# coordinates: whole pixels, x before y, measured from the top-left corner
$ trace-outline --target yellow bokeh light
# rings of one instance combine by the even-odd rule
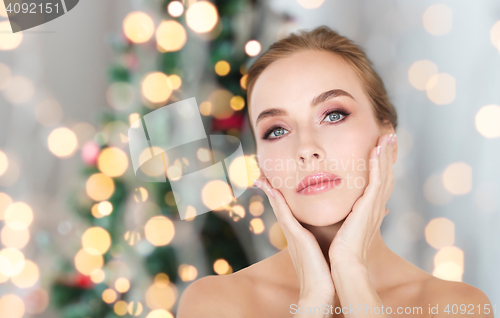
[[[104,302],[110,304],[116,301],[117,297],[117,293],[113,289],[107,288],[109,289],[104,290],[102,294],[102,298]]]
[[[173,74],[169,76],[170,81],[169,81],[172,90],[175,90],[180,88],[182,84],[182,80],[181,77],[175,74]]]
[[[5,216],[4,215],[4,214],[6,210],[12,203],[13,202],[10,196],[5,193],[1,192],[0,193],[0,220],[3,220]]]
[[[242,110],[245,105],[245,101],[243,97],[239,96],[235,96],[231,98],[230,102],[231,108],[237,111]]]
[[[13,229],[9,226],[5,226],[1,231],[1,235],[0,233],[2,243],[7,247],[15,248],[17,249],[21,249],[26,246],[29,241],[30,237],[30,233],[27,228],[16,230]]]
[[[185,44],[187,39],[187,35],[185,30],[183,26],[178,22],[174,20],[170,20],[166,21],[162,21],[158,28],[156,32],[156,39],[159,46],[163,51],[168,52],[179,51]]]
[[[140,233],[139,233],[135,231],[127,231],[124,235],[124,240],[131,246],[135,245],[136,243],[136,242],[140,241],[141,237]]]
[[[89,275],[96,269],[102,268],[104,261],[102,255],[96,255],[88,253],[85,249],[80,249],[77,253],[74,258],[75,268],[81,273],[85,275]]]
[[[26,310],[24,301],[18,296],[14,294],[3,294],[0,299],[0,317],[11,318],[22,318],[24,315]],[[1,43],[1,38],[0,41]]]
[[[17,275],[22,271],[25,265],[25,258],[23,253],[17,249],[13,248],[5,248],[0,251],[0,274],[5,276],[10,277]]]
[[[314,9],[319,7],[323,4],[325,0],[297,0],[297,1],[303,8],[308,9]]]
[[[193,206],[189,205],[186,209],[186,211],[184,215],[184,220],[186,221],[190,221],[194,220],[197,215],[197,211],[196,210]]]
[[[1,176],[7,171],[9,164],[8,158],[6,154],[0,150],[0,176]]]
[[[214,262],[213,267],[214,271],[219,275],[223,275],[230,274],[232,271],[232,269],[228,262],[224,259],[218,259]]]
[[[155,147],[149,148],[149,147],[143,150],[139,156],[139,162],[140,168],[146,175],[150,176],[155,177],[166,174],[165,170],[165,166],[168,166],[169,161],[168,157],[166,153],[162,153],[163,149],[153,146]],[[159,165],[148,164],[142,165],[152,159],[152,153],[157,154],[161,153],[163,162],[164,160],[164,165],[158,164]]]
[[[230,70],[230,65],[227,61],[221,60],[216,63],[214,69],[217,75],[222,76],[229,74]]]
[[[19,288],[28,288],[32,287],[36,284],[40,277],[40,272],[37,264],[36,264],[30,260],[26,260],[23,268],[21,272],[11,278],[13,284]]]
[[[134,189],[133,195],[135,202],[145,202],[148,198],[149,195],[147,190],[143,187],[139,187]]]
[[[449,6],[442,4],[436,4],[427,8],[422,17],[423,21],[423,25],[426,30],[432,35],[439,36],[447,34],[451,31],[452,27],[452,17],[453,13],[451,8]]]
[[[14,230],[22,230],[28,228],[32,222],[34,217],[33,215],[33,211],[29,205],[23,202],[16,202],[9,205],[5,211],[4,215],[4,219],[7,225]]]
[[[23,32],[20,32],[12,33],[11,25],[10,25],[9,21],[3,21],[1,22],[0,23],[0,50],[12,50],[18,47],[21,43],[23,39]]]
[[[434,248],[439,249],[444,247],[453,245],[455,241],[455,227],[454,223],[450,220],[446,218],[433,218],[428,224],[425,229],[425,236],[427,243],[434,247]]]
[[[0,1],[0,16],[6,18],[8,17],[7,11],[6,10],[5,5],[3,1]]]
[[[152,311],[145,317],[148,318],[174,318],[174,316],[169,312],[163,309],[157,309]]]
[[[444,172],[442,176],[443,184],[446,190],[455,195],[461,195],[469,193],[472,189],[472,167],[466,163],[462,162],[459,162],[448,165]]]
[[[210,31],[214,28],[217,23],[218,19],[218,13],[216,7],[211,3],[207,1],[197,1],[189,6],[185,16],[187,25],[194,31],[198,33],[206,33]]]
[[[143,12],[136,11],[128,14],[125,18],[123,22],[123,28],[124,32],[128,39],[135,43],[142,43],[146,42],[153,36],[155,27],[154,28],[154,23],[150,16]]]
[[[248,75],[246,74],[245,76],[244,74],[240,80],[240,84],[241,88],[245,90],[247,89],[247,85]]]
[[[107,230],[101,227],[95,226],[97,227],[92,227],[87,229],[82,236],[81,240],[83,249],[90,254],[95,255],[101,255],[107,252],[111,245],[111,237]]]
[[[143,309],[143,306],[141,302],[135,301],[131,301],[128,305],[127,310],[130,315],[134,316],[138,316],[142,313]]]
[[[78,142],[77,138],[74,132],[67,128],[63,127],[61,128],[57,128],[52,131],[48,137],[48,146],[50,151],[56,156],[62,158],[67,158],[72,156],[75,152],[77,150]]]
[[[174,191],[171,191],[167,192],[164,198],[165,199],[165,203],[169,205],[170,206],[174,206],[176,205],[175,196],[173,192]]]
[[[208,101],[203,101],[199,106],[200,113],[204,116],[209,116],[211,114],[212,104],[212,103]]]
[[[102,216],[106,216],[111,214],[113,210],[113,205],[108,201],[103,201],[97,204],[97,209],[98,213]]]
[[[493,26],[490,31],[490,38],[491,42],[499,51],[500,53],[500,21],[497,21]]]
[[[211,160],[211,156],[209,150],[205,148],[199,148],[197,151],[197,157],[200,161],[205,162],[207,162]]]
[[[252,57],[256,56],[260,53],[262,48],[260,42],[259,42],[256,40],[251,40],[247,42],[245,46],[245,50],[246,54]]]
[[[129,116],[129,125],[133,128],[138,128],[140,124],[140,115],[137,113],[131,113]]]
[[[253,186],[254,180],[259,178],[260,172],[257,162],[253,156],[247,156],[241,157],[241,156],[234,159],[231,163],[228,170],[229,175],[231,183],[241,188],[245,188]]]
[[[119,277],[115,282],[115,288],[119,293],[123,293],[127,292],[130,288],[130,283],[128,279],[123,277]]]
[[[408,71],[408,78],[411,85],[415,88],[422,91],[426,90],[427,84],[430,78],[438,73],[438,67],[434,63],[429,60],[421,60],[414,62]]]
[[[433,272],[433,276],[437,277],[444,280],[461,282],[462,280],[462,276],[463,270],[460,266],[453,262],[445,262],[436,267]]]
[[[109,199],[115,191],[115,185],[113,179],[102,173],[95,173],[89,177],[86,183],[86,192],[89,197],[95,201],[103,201]]]
[[[434,258],[434,263],[435,269],[442,264],[449,262],[452,262],[459,266],[462,270],[460,274],[461,275],[463,274],[464,262],[464,252],[459,248],[455,246],[447,246],[440,249],[436,254]]]
[[[128,159],[128,155],[122,150],[118,148],[114,147],[109,147],[102,150],[98,156],[97,165],[100,171],[110,177],[117,177],[123,175],[127,169],[129,164]]]
[[[277,249],[282,250],[287,247],[287,241],[285,236],[278,222],[275,222],[271,227],[269,230],[269,239],[272,245],[277,248]]]
[[[448,74],[444,73],[439,73],[432,76],[428,81],[426,85],[426,89],[428,98],[433,102],[438,105],[443,105],[451,103],[455,99],[456,93],[456,81],[454,77]]]
[[[227,183],[221,180],[214,180],[207,183],[202,189],[202,200],[206,207],[210,210],[218,211],[222,208],[229,202],[233,201],[232,191]]]
[[[35,92],[35,86],[33,82],[28,77],[22,76],[13,76],[10,81],[9,85],[7,86],[3,92],[5,99],[9,102],[13,104],[22,104],[30,101],[33,96]],[[0,35],[1,38],[1,32]]]
[[[166,102],[172,93],[171,84],[168,76],[161,72],[153,72],[146,75],[142,81],[141,87],[143,96],[149,101],[153,103],[162,103]]]
[[[122,316],[126,315],[128,310],[127,311],[128,307],[126,302],[122,300],[120,300],[115,303],[113,307],[114,311],[117,315]]]
[[[263,203],[258,201],[255,201],[250,203],[249,208],[250,214],[252,214],[254,216],[260,216],[262,215],[264,211],[264,207]]]
[[[253,218],[250,222],[250,226],[249,228],[253,233],[258,235],[259,234],[264,233],[262,232],[266,229],[265,228],[264,224],[261,218]]]
[[[500,137],[500,106],[492,104],[484,106],[476,113],[475,120],[475,126],[478,132],[482,135],[487,138],[496,138]]]
[[[93,283],[98,284],[104,281],[105,277],[105,272],[100,268],[96,269],[95,269],[91,272],[90,277]]]
[[[168,13],[173,17],[178,17],[182,15],[184,11],[184,7],[183,4],[179,1],[172,1],[168,4],[167,9]]]
[[[183,166],[179,167],[180,166],[175,164],[170,166],[167,169],[167,173],[168,179],[172,181],[176,181],[180,179],[182,176],[183,175],[182,171],[182,167]]]
[[[175,285],[169,281],[168,276],[160,272],[155,278],[154,282],[146,291],[145,296],[146,304],[151,310],[159,309],[170,310],[174,304],[177,298],[177,289]]]
[[[155,246],[163,246],[169,244],[172,240],[175,234],[175,230],[173,222],[168,218],[164,216],[154,216],[147,222],[144,229],[146,238],[149,242]]]
[[[240,219],[245,217],[246,211],[245,213],[245,208],[242,206],[237,204],[237,205],[232,206],[230,211],[229,212],[229,216],[232,217],[233,221],[237,221]]]
[[[195,280],[198,274],[198,272],[195,266],[186,264],[181,264],[178,269],[178,273],[181,280],[185,282],[187,281],[191,281]]]

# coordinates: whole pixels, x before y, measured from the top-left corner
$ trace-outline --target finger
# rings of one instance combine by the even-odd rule
[[[393,168],[394,160],[393,162],[394,157],[394,153],[396,145],[395,146],[396,140],[396,135],[394,134],[391,140],[391,142],[387,150],[387,156],[386,160],[387,164],[387,177],[385,185],[384,194],[384,200],[388,200],[392,191],[394,187],[394,179],[393,181],[394,175]]]
[[[302,226],[294,216],[285,199],[281,192],[277,189],[273,189],[266,178],[259,178],[258,182],[268,197],[270,203],[275,213],[277,219],[281,227],[284,232],[286,231],[295,234],[301,229],[305,229]]]
[[[387,184],[389,167],[388,158],[388,154],[392,146],[392,134],[386,134],[380,137],[378,144],[381,148],[379,160],[379,165],[380,169],[379,174],[380,180],[380,184],[376,198],[374,204],[377,214],[380,219],[383,217],[383,206],[385,205]]]

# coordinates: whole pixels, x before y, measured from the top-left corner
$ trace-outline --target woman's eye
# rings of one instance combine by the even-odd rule
[[[344,118],[345,116],[344,114],[337,112],[332,112],[326,115],[328,116],[325,117],[325,121],[331,121],[333,122],[338,121]],[[327,120],[328,119],[330,120]]]
[[[274,137],[278,137],[282,135],[284,135],[286,130],[283,128],[276,128],[278,129],[274,129],[269,135],[269,136]]]

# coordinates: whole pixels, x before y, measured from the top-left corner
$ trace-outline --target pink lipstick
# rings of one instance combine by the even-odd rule
[[[314,174],[306,176],[301,181],[296,188],[296,193],[304,195],[312,195],[328,191],[338,186],[341,182],[341,178],[337,175],[325,172],[319,172]]]

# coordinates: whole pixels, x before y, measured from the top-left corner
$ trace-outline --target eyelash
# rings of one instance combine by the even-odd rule
[[[343,121],[351,114],[342,109],[335,109],[333,110],[327,110],[323,117],[323,122],[330,114],[334,113],[338,113],[344,116],[343,117],[343,118],[333,122],[336,123]],[[280,139],[282,137],[269,138],[270,134],[277,129],[284,129],[283,127],[279,126],[272,126],[265,132],[262,138],[264,140]]]

